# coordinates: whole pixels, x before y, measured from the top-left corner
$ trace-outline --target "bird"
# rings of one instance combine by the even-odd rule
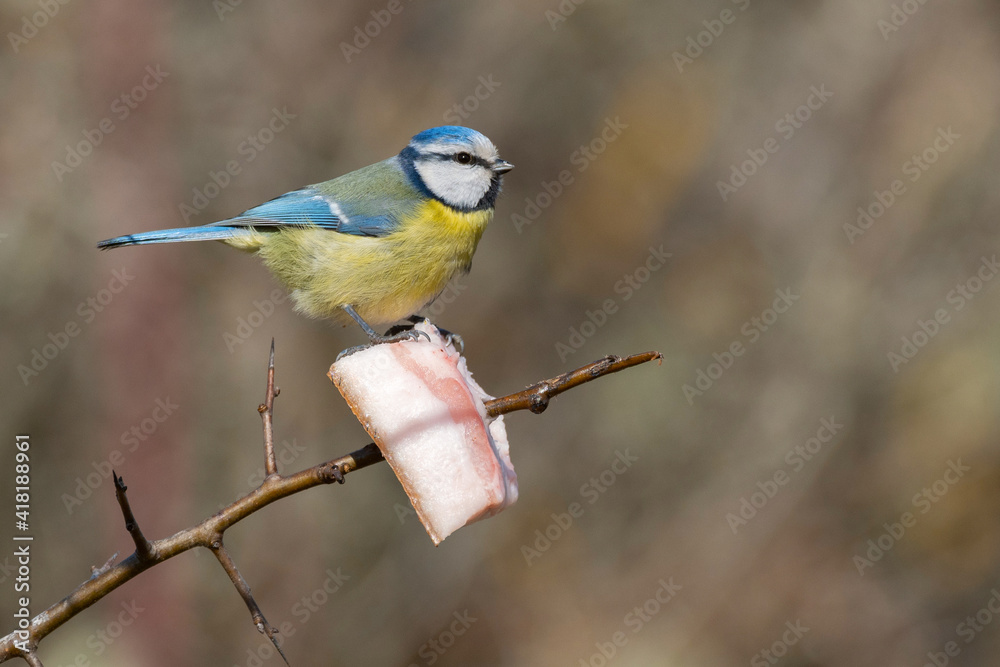
[[[357,322],[373,345],[418,337],[413,330],[381,335],[372,327],[409,318],[434,300],[454,276],[469,272],[479,240],[491,220],[504,176],[514,165],[500,158],[497,148],[484,134],[466,127],[449,125],[422,130],[395,156],[327,181],[289,192],[231,218],[201,226],[136,233],[100,241],[96,246],[103,250],[124,246],[214,240],[259,256],[275,277],[290,291],[295,310],[311,318],[328,318],[342,323]]]

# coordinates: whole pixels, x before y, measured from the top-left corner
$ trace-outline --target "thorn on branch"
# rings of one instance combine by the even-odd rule
[[[276,475],[278,471],[274,447],[273,426],[273,407],[274,399],[280,392],[274,385],[274,354],[275,348],[274,339],[272,338],[268,365],[265,401],[257,408],[262,417],[264,436],[265,462],[265,470],[266,476]]]
[[[212,542],[210,548],[220,563],[246,604],[256,628],[269,639],[286,664],[291,666],[278,641],[279,632],[265,618],[259,606],[253,597],[250,587],[240,572],[223,544],[221,533]]]
[[[134,541],[136,548],[136,554],[140,562],[150,559],[153,554],[152,544],[145,538],[133,514],[126,494],[127,488],[122,478],[113,471],[113,476],[116,496],[125,520],[126,529]],[[105,569],[110,567],[114,557],[104,567]]]
[[[100,567],[91,566],[91,579],[101,576],[109,570],[113,566],[119,555],[118,550]]]

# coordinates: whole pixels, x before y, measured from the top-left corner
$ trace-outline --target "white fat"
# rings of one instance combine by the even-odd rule
[[[415,327],[432,338],[375,346],[341,359],[331,367],[330,376],[376,443],[402,484],[423,525],[436,544],[458,528],[494,514],[516,501],[518,491],[502,417],[491,419],[485,413],[484,400],[490,398],[472,379],[463,359],[432,324],[420,323]]]

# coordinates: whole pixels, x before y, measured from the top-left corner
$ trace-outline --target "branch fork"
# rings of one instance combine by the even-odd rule
[[[135,544],[135,552],[115,564],[117,552],[100,568],[92,568],[92,575],[67,596],[33,618],[30,624],[28,642],[16,645],[14,632],[0,638],[0,663],[19,656],[31,667],[44,667],[37,653],[39,643],[54,630],[128,581],[155,565],[196,547],[204,547],[213,553],[246,605],[256,628],[269,639],[287,664],[288,660],[280,645],[279,632],[266,620],[247,583],[224,545],[223,538],[226,529],[273,502],[313,487],[335,483],[344,484],[346,475],[385,460],[379,448],[372,443],[346,455],[288,475],[279,474],[274,448],[273,421],[273,404],[280,391],[274,384],[274,342],[272,338],[268,365],[265,401],[257,407],[262,419],[266,475],[260,486],[195,526],[181,531],[170,537],[151,542],[145,537],[131,508],[124,479],[113,472],[116,498],[124,519],[126,529]],[[543,412],[555,396],[579,385],[609,374],[662,358],[659,352],[648,352],[624,358],[608,356],[578,369],[532,385],[522,391],[488,401],[485,405],[487,413],[493,417],[519,410],[528,410],[536,414]]]

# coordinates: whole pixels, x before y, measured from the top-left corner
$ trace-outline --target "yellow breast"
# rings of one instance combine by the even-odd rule
[[[415,213],[402,221],[393,233],[383,237],[354,236],[320,229],[289,229],[276,233],[259,235],[258,252],[271,270],[291,291],[298,310],[312,317],[331,317],[344,320],[342,305],[352,305],[362,318],[374,325],[394,322],[416,312],[436,296],[456,274],[467,271],[481,236],[492,216],[492,211],[459,212],[431,199],[419,207]]]

